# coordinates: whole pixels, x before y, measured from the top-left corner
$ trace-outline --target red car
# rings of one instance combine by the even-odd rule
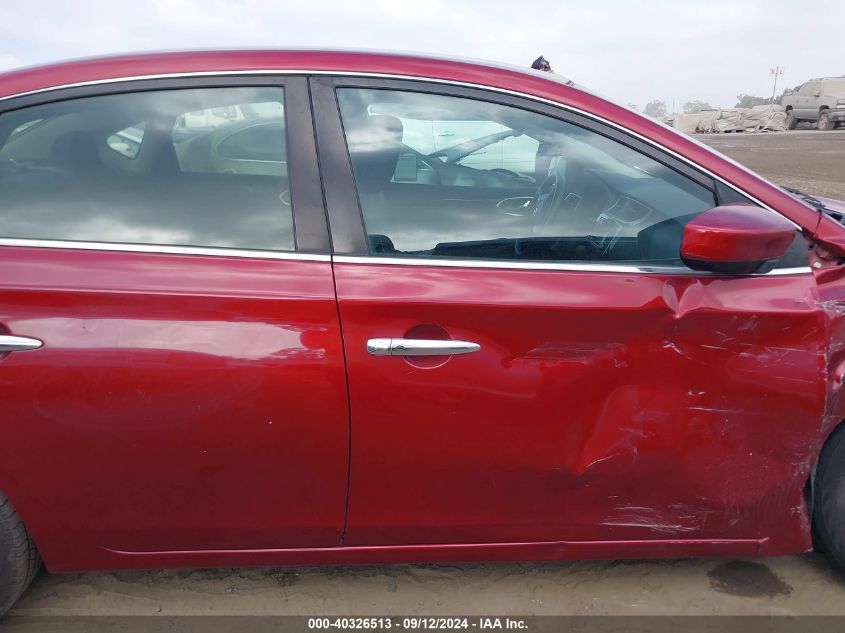
[[[0,74],[0,561],[0,606],[4,611],[19,597],[41,562],[54,572],[159,567],[427,561],[774,555],[808,551],[816,541],[841,565],[845,558],[845,232],[833,202],[801,199],[672,130],[546,73],[403,55],[330,52],[223,51],[127,56],[54,65]]]

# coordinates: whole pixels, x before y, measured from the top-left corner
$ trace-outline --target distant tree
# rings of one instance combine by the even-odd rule
[[[698,100],[694,100],[688,102],[683,105],[683,112],[688,114],[697,113],[701,112],[703,110],[712,109],[712,107],[709,103],[702,101]]]
[[[780,105],[784,96],[792,92],[795,88],[786,88],[773,100],[769,97],[760,97],[742,93],[737,96],[737,103],[735,107],[750,108],[759,105],[768,105],[774,103]]]
[[[772,103],[771,98],[767,98],[759,97],[743,93],[737,95],[737,102],[735,107],[742,108],[751,108],[758,105],[767,105]]]
[[[800,86],[800,85],[793,88],[785,88],[781,94],[775,99],[775,103],[781,105],[782,105],[782,100],[784,96],[791,93],[801,87]]]
[[[630,109],[635,111],[639,111],[638,107],[636,104],[632,103],[629,103],[627,104]]]
[[[645,115],[654,118],[665,118],[667,115],[667,107],[665,102],[660,100],[652,100],[645,106],[644,111]]]

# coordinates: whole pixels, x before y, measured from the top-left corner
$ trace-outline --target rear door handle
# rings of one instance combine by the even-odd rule
[[[33,350],[41,348],[43,345],[42,341],[33,338],[7,335],[0,335],[0,353],[6,352],[25,351]]]
[[[424,356],[464,354],[474,352],[480,349],[480,345],[474,342],[455,340],[406,339],[400,338],[374,338],[367,341],[367,352],[372,355],[383,356]]]

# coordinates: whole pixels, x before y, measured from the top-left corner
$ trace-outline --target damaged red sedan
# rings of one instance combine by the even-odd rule
[[[139,55],[68,63],[0,74],[0,561],[0,610],[9,609],[43,561],[50,571],[371,562],[773,555],[823,548],[841,565],[845,558],[845,229],[835,203],[787,192],[690,139],[548,73],[402,55],[341,52],[225,51]]]

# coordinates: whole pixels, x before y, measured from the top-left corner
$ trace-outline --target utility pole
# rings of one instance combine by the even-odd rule
[[[774,67],[770,68],[770,73],[774,78],[773,92],[772,94],[771,103],[774,104],[775,102],[776,89],[777,85],[778,77],[783,75],[785,70],[784,68],[779,66]]]

